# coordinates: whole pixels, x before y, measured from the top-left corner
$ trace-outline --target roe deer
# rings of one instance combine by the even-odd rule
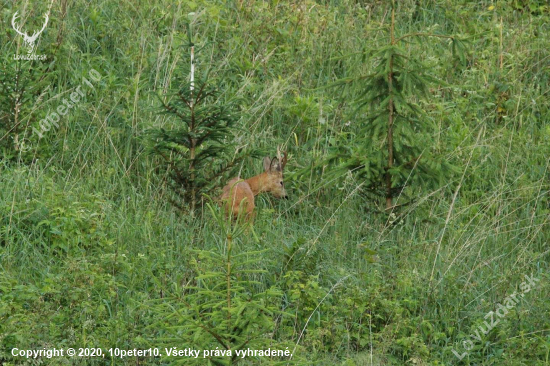
[[[288,198],[283,181],[283,171],[287,161],[287,151],[284,152],[284,157],[281,156],[278,148],[277,157],[272,158],[266,157],[263,159],[264,172],[258,175],[245,180],[238,177],[231,179],[224,188],[220,199],[225,208],[226,215],[233,215],[234,219],[238,217],[240,213],[246,214],[248,220],[253,219],[253,211],[255,207],[254,197],[260,193],[264,192],[268,192],[278,198]]]

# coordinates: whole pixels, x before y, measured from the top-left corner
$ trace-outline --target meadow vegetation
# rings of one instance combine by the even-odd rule
[[[550,129],[550,8],[545,0],[408,0],[392,1],[334,0],[53,1],[50,11],[47,2],[1,0],[0,15],[0,312],[0,364],[101,365],[235,364],[250,365],[550,365],[549,185]],[[187,85],[189,73],[189,24],[193,29],[197,77],[210,80],[215,92],[207,103],[225,119],[204,146],[209,151],[192,177],[203,187],[189,195],[186,172],[190,157],[187,142],[170,137],[200,135],[204,130],[193,131],[174,113],[162,113],[178,89]],[[278,145],[289,151],[284,182],[289,201],[258,195],[253,228],[229,223],[214,200],[232,176],[250,177],[262,172],[262,155],[274,156]],[[290,349],[293,357],[214,357],[193,360],[184,357],[70,358],[25,360],[11,355],[12,348],[27,349],[82,347],[133,349]],[[9,25],[16,10],[24,29],[38,29],[49,11],[49,22],[34,51],[47,56],[45,61],[14,60],[14,54],[24,53],[23,40]],[[490,331],[471,337],[505,298],[517,291],[527,274],[540,280]],[[39,139],[40,123],[82,84],[87,94]],[[168,159],[154,153],[152,134],[162,138]],[[92,68],[102,79],[87,85]]]

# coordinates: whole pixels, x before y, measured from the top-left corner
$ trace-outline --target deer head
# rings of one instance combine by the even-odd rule
[[[28,49],[27,51],[29,55],[32,54],[35,48],[35,42],[38,37],[44,30],[47,25],[49,18],[47,12],[45,15],[45,21],[43,26],[41,30],[34,32],[32,36],[28,36],[25,31],[23,32],[16,26],[15,21],[17,18],[18,11],[13,15],[12,20],[12,26],[17,33],[24,37],[24,42],[25,44]]]
[[[287,152],[285,151],[282,157],[279,147],[277,150],[277,157],[269,158],[271,157],[265,157],[263,162],[264,166],[265,173],[267,177],[266,181],[264,183],[263,191],[269,192],[278,198],[288,198],[286,191],[284,187],[283,172],[285,166],[287,162]]]

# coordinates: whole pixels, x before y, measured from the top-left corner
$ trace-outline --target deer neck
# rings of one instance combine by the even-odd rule
[[[263,173],[258,175],[245,180],[245,181],[250,187],[254,196],[258,195],[260,193],[265,191],[265,184],[267,181],[267,173]]]

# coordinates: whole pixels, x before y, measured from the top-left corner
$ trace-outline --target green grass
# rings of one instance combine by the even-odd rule
[[[360,53],[387,44],[389,2],[318,1],[290,2],[235,1],[155,2],[78,1],[53,3],[49,24],[38,44],[38,52],[56,60],[47,71],[50,85],[41,99],[34,91],[23,106],[22,120],[32,126],[61,103],[59,95],[79,86],[92,67],[104,77],[85,100],[39,141],[33,138],[33,149],[22,155],[3,143],[14,137],[1,130],[3,158],[0,162],[0,360],[4,365],[35,364],[67,365],[170,364],[189,360],[159,358],[22,360],[11,356],[11,349],[102,347],[126,349],[157,347],[217,347],[216,341],[204,335],[197,339],[172,340],[165,308],[180,308],[188,286],[201,286],[200,275],[216,269],[219,263],[196,262],[198,250],[226,255],[227,236],[205,205],[196,217],[178,211],[167,201],[166,169],[144,150],[143,132],[152,127],[171,127],[175,122],[160,114],[157,96],[184,74],[188,57],[184,22],[190,10],[200,13],[195,36],[202,53],[196,69],[203,73],[210,63],[214,76],[225,76],[223,98],[241,97],[240,133],[228,142],[273,153],[280,143],[291,153],[284,180],[291,199],[279,201],[267,195],[258,196],[255,226],[234,239],[233,255],[266,250],[244,268],[265,271],[244,276],[252,282],[237,291],[243,296],[277,288],[282,295],[264,302],[284,312],[270,315],[272,329],[254,330],[259,343],[297,350],[292,360],[301,365],[550,365],[549,202],[550,113],[549,108],[550,53],[548,43],[550,14],[541,1],[502,2],[402,1],[397,8],[397,34],[424,32],[460,36],[466,40],[465,60],[456,59],[444,39],[414,39],[404,48],[430,66],[430,71],[449,86],[433,86],[422,105],[433,128],[433,151],[460,168],[434,190],[420,186],[408,187],[398,204],[415,199],[390,215],[380,210],[384,203],[362,191],[352,173],[333,180],[329,169],[305,169],[327,157],[330,146],[362,122],[361,115],[351,118],[354,105],[341,88],[325,88],[338,79],[369,74],[373,67]],[[460,362],[451,351],[464,352],[463,342],[482,324],[487,313],[525,281],[524,275],[533,275],[541,280]],[[10,76],[16,65],[9,61],[21,40],[10,30],[11,15],[24,6],[3,0],[0,72]],[[241,175],[246,177],[261,173],[261,160],[245,163]],[[32,4],[28,28],[46,11],[46,4]],[[277,364],[266,358],[244,360],[245,365]],[[10,105],[0,98],[0,119],[12,111]],[[21,75],[32,83],[41,76]]]

